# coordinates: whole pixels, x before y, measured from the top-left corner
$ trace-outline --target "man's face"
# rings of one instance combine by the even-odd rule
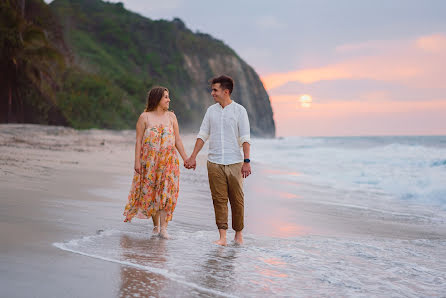
[[[211,88],[212,88],[211,94],[216,102],[222,102],[229,91],[227,90],[223,90],[220,83],[215,83],[217,84],[212,84]]]

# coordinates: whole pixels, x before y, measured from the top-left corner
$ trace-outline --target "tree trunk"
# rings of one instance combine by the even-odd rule
[[[21,93],[18,89],[17,91],[17,97],[16,102],[17,104],[16,119],[17,117],[16,121],[20,123],[24,123],[24,111],[23,100],[21,94]]]
[[[25,17],[25,0],[18,0],[19,7],[20,13],[23,18]]]
[[[5,122],[9,123],[11,122],[12,114],[12,92],[11,83],[9,83],[8,94],[8,110],[7,121]]]

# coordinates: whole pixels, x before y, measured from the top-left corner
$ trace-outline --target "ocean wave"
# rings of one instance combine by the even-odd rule
[[[443,137],[369,137],[347,138],[287,138],[280,140],[255,140],[252,149],[252,160],[273,167],[278,167],[303,174],[292,178],[302,182],[306,182],[343,189],[354,190],[382,191],[402,201],[434,205],[446,210],[446,148],[442,143]]]

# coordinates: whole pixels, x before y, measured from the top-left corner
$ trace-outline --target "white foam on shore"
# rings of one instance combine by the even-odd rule
[[[81,255],[105,261],[115,263],[122,265],[128,266],[160,275],[173,281],[206,293],[224,297],[238,297],[233,295],[232,295],[211,289],[199,286],[200,285],[186,281],[183,276],[180,276],[168,270],[158,268],[149,266],[142,265],[135,263],[122,260],[119,260],[100,255],[83,252],[69,247],[72,246],[78,246],[80,241],[90,241],[98,235],[93,235],[91,236],[86,236],[80,239],[73,239],[66,243],[53,243],[53,247],[54,246],[62,250]],[[103,234],[106,234],[110,235],[111,230]]]
[[[70,252],[147,271],[209,295],[234,297],[242,293],[248,296],[270,295],[287,296],[352,296],[356,295],[379,296],[394,293],[403,296],[437,295],[445,291],[446,278],[445,263],[446,239],[397,240],[365,238],[344,238],[309,236],[283,239],[263,236],[245,235],[245,245],[240,247],[235,246],[221,247],[211,244],[215,231],[186,232],[172,224],[172,239],[167,241],[151,237],[145,232],[134,231],[135,226],[129,226],[127,231],[111,230],[62,243],[53,243],[55,247]]]

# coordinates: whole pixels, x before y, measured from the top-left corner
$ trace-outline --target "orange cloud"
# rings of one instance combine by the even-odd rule
[[[352,58],[328,65],[323,67],[302,69],[284,73],[274,73],[262,77],[265,88],[269,90],[279,87],[287,83],[296,81],[301,83],[308,84],[325,80],[354,79],[368,79],[400,83],[412,86],[428,88],[442,88],[446,86],[446,36],[441,34],[435,34],[408,41],[379,41],[347,45],[338,47],[337,51],[348,52],[360,52],[369,49],[373,53],[366,56]]]

